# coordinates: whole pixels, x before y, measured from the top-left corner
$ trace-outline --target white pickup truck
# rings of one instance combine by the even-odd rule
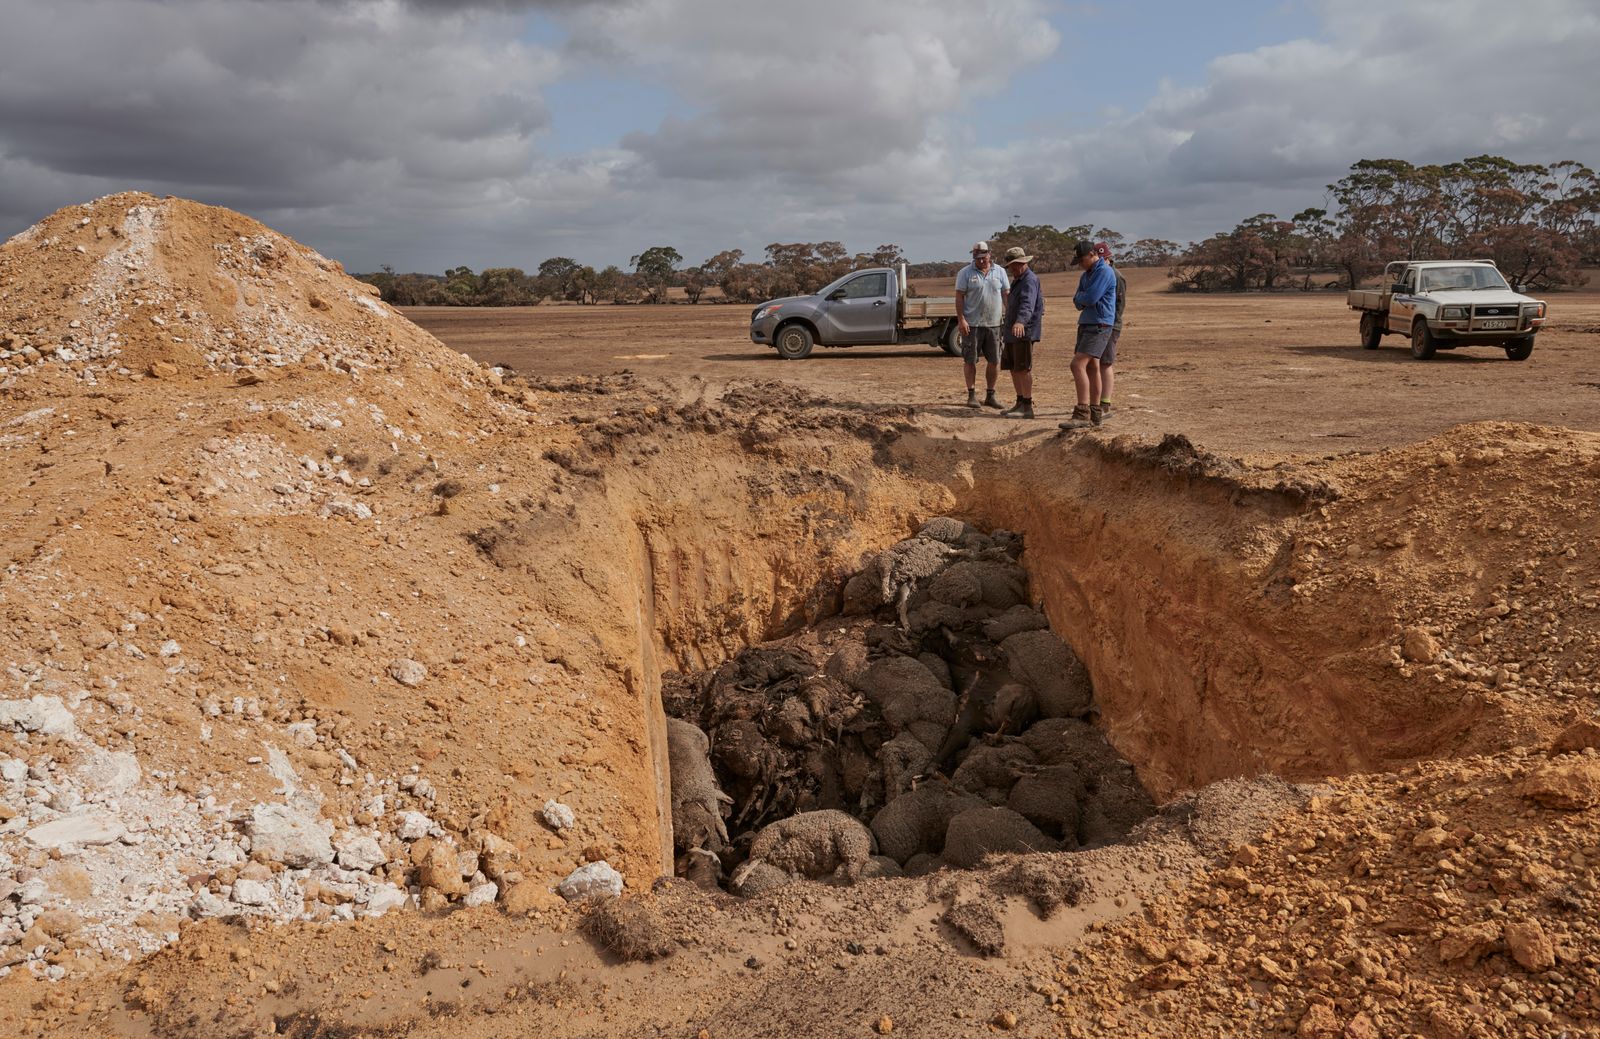
[[[1382,289],[1349,291],[1348,306],[1361,312],[1360,329],[1362,347],[1376,350],[1385,334],[1400,334],[1409,337],[1413,358],[1430,359],[1437,350],[1479,345],[1503,348],[1510,360],[1527,360],[1546,317],[1547,303],[1513,291],[1491,260],[1449,261],[1395,261],[1386,265]]]

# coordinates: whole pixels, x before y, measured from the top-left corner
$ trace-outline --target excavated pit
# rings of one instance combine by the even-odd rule
[[[707,887],[725,886],[742,895],[758,895],[799,878],[849,883],[868,877],[924,874],[949,866],[976,867],[987,855],[1086,850],[1122,841],[1156,806],[1128,763],[1091,723],[1096,713],[1091,678],[1077,653],[1056,635],[1030,595],[1021,536],[1006,530],[983,532],[959,520],[941,516],[878,555],[842,585],[843,612],[784,639],[742,650],[717,668],[663,675],[662,699],[667,718],[675,872]]]
[[[1049,448],[1010,453],[918,442],[876,432],[872,461],[833,478],[837,498],[756,496],[731,506],[700,484],[650,485],[650,521],[639,524],[628,612],[639,621],[633,688],[650,722],[661,873],[687,867],[673,834],[666,713],[689,720],[731,747],[720,766],[731,797],[729,848],[712,870],[728,881],[762,826],[806,810],[838,810],[867,821],[887,802],[860,773],[884,769],[881,751],[897,737],[903,750],[925,718],[853,734],[819,763],[799,729],[819,717],[839,725],[843,689],[871,700],[832,645],[846,635],[864,645],[870,664],[923,657],[928,680],[956,700],[963,691],[959,675],[971,638],[949,641],[942,633],[970,566],[1004,562],[1018,588],[1000,610],[1027,606],[1029,624],[1052,630],[1093,681],[1085,716],[1154,802],[1162,804],[1219,780],[1274,775],[1293,781],[1372,771],[1509,738],[1486,724],[1483,701],[1439,696],[1412,679],[1396,648],[1403,624],[1343,560],[1320,568],[1328,536],[1302,533],[1344,507],[1339,488],[1304,469],[1253,471],[1174,438],[1156,444],[1116,441],[1086,445],[1065,460]],[[924,518],[942,514],[972,540],[950,575],[917,575],[916,551],[892,562],[880,546],[914,547]],[[945,767],[891,766],[949,781],[964,761],[943,752],[943,732],[920,741]],[[768,461],[744,457],[739,469],[752,487],[766,490]],[[812,778],[764,793],[767,778],[785,771]],[[707,479],[728,477],[726,466],[702,462]],[[1001,697],[1002,681],[980,689],[979,701]],[[783,433],[744,436],[763,449]]]

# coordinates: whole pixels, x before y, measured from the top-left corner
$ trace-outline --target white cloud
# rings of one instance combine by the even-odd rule
[[[928,144],[941,119],[1002,90],[1017,72],[1049,56],[1060,41],[1039,0],[995,0],[980,5],[962,0],[877,0],[815,0],[803,8],[753,5],[743,0],[647,0],[621,8],[593,11],[574,19],[576,47],[616,55],[667,83],[698,114],[627,135],[621,144],[646,160],[653,175],[733,182],[761,172],[821,186],[853,171],[912,157]]]
[[[1023,163],[1030,152],[1043,155],[1035,183],[1050,197],[1120,225],[1172,236],[1201,236],[1259,211],[1289,212],[1323,202],[1324,188],[1360,158],[1394,157],[1417,162],[1444,162],[1493,151],[1521,161],[1600,160],[1600,78],[1592,58],[1600,44],[1600,13],[1583,0],[1527,0],[1513,8],[1495,0],[1435,0],[1379,7],[1357,0],[1325,0],[1323,36],[1221,57],[1211,63],[1204,85],[1162,88],[1143,111],[1098,132],[1006,152]],[[1053,156],[1094,153],[1099,167],[1063,179],[1048,172]]]

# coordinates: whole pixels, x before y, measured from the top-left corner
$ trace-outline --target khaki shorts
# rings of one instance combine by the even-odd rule
[[[1001,366],[1003,370],[1012,371],[1031,372],[1033,365],[1033,352],[1034,342],[1026,339],[1005,342],[1001,358]]]
[[[979,326],[970,326],[970,332],[961,338],[964,362],[969,365],[977,365],[980,354],[990,365],[999,363],[1001,352],[999,327]]]

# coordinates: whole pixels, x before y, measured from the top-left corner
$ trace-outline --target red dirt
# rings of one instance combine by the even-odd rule
[[[414,329],[324,260],[235,213],[131,194],[64,211],[0,249],[0,334],[50,354],[2,360],[1,438],[5,702],[58,696],[76,730],[57,737],[0,728],[0,754],[34,770],[0,786],[0,874],[58,910],[3,947],[27,953],[0,982],[0,1031],[28,1035],[869,1035],[888,1016],[896,1035],[1467,1035],[1597,1034],[1600,942],[1592,926],[1600,832],[1594,677],[1600,664],[1596,414],[1584,378],[1594,297],[1557,298],[1554,329],[1522,365],[1483,351],[1416,364],[1393,348],[1363,354],[1349,313],[1331,298],[1169,298],[1137,271],[1116,426],[1073,438],[956,409],[958,366],[928,349],[837,353],[787,365],[748,347],[743,308],[563,308],[422,315],[453,345],[518,368],[506,379]],[[658,677],[825,619],[862,558],[941,513],[1025,534],[1025,563],[1053,626],[1088,662],[1105,731],[1169,805],[1135,844],[843,889],[801,883],[749,902],[652,885],[663,868]],[[273,859],[224,866],[204,849],[238,844],[252,804],[306,804],[315,824],[373,835],[385,860],[354,879]],[[640,926],[680,947],[652,963],[621,963],[549,889],[579,863],[599,856],[624,873]],[[69,788],[143,838],[45,852],[25,834],[72,809]],[[413,885],[425,905],[340,924],[340,908],[376,883]],[[984,958],[940,919],[971,903],[965,918],[999,922],[1005,954]],[[460,851],[499,878],[498,905],[460,909]],[[108,793],[78,769],[113,751],[139,763],[133,787]],[[293,902],[269,914],[236,901],[252,869]],[[539,814],[548,797],[575,809],[576,831],[553,832]],[[398,809],[427,813],[437,834],[402,838]],[[1069,889],[1078,902],[1047,915],[1039,895]],[[211,898],[227,912],[197,922],[184,913]],[[1036,396],[1055,405],[1048,361]]]

